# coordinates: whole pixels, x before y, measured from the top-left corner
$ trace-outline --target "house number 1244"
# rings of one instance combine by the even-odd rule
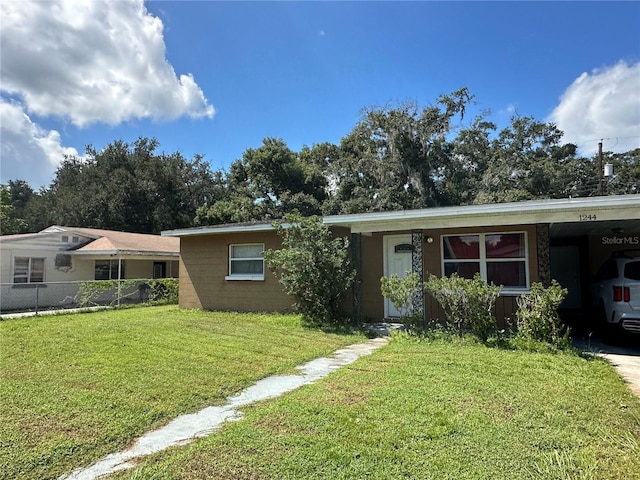
[[[579,218],[581,222],[596,221],[597,219],[595,214],[581,214],[580,213]]]

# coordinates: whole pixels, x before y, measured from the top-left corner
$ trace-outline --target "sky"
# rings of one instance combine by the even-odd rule
[[[605,151],[624,152],[640,146],[640,2],[413,1],[409,2],[356,1],[297,2],[90,0],[0,0],[0,183],[24,179],[35,189],[49,186],[64,156],[84,157],[87,145],[99,150],[119,139],[131,144],[139,137],[157,138],[160,153],[181,152],[188,160],[202,154],[213,170],[226,169],[249,148],[258,148],[266,137],[282,138],[293,151],[322,142],[337,143],[353,129],[365,109],[412,101],[424,106],[434,104],[439,96],[467,86],[476,104],[466,112],[465,123],[481,112],[503,129],[514,114],[556,124],[565,134],[563,141],[578,144],[580,154],[592,158],[601,139]]]

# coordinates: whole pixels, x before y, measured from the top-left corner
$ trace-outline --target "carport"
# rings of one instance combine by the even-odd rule
[[[599,267],[613,252],[625,250],[636,250],[640,252],[640,197],[630,199],[626,196],[620,198],[620,204],[614,207],[610,214],[613,218],[599,220],[597,214],[581,214],[579,221],[551,223],[549,227],[551,276],[569,290],[568,294],[561,307],[561,315],[575,328],[581,328],[583,322],[588,319],[591,307],[589,296],[589,286]]]

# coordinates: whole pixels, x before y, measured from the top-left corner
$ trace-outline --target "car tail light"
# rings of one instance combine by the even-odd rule
[[[618,302],[630,302],[630,287],[613,286],[613,301]]]

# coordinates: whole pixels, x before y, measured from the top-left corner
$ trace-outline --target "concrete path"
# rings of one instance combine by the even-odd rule
[[[236,395],[228,398],[226,405],[208,407],[193,414],[182,415],[160,429],[150,432],[135,440],[132,446],[123,451],[109,455],[90,467],[77,469],[68,475],[62,476],[59,480],[93,480],[105,475],[133,467],[133,459],[160,451],[170,447],[189,443],[199,437],[207,436],[220,427],[224,422],[239,419],[242,415],[238,409],[256,402],[276,397],[322,378],[334,371],[353,362],[362,356],[367,355],[388,342],[388,338],[376,338],[365,343],[352,345],[337,351],[330,357],[317,359],[297,367],[300,374],[267,377]]]
[[[630,345],[608,345],[602,342],[597,338],[584,337],[575,340],[574,345],[585,353],[593,354],[608,360],[627,383],[631,391],[640,398],[640,346]]]

